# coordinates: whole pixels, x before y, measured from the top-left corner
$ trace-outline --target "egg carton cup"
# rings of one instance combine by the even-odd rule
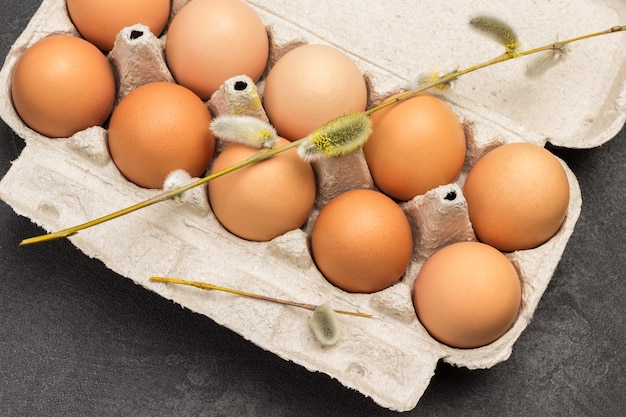
[[[464,77],[443,97],[464,123],[468,145],[466,163],[457,180],[400,205],[411,223],[416,248],[402,280],[385,290],[371,294],[349,294],[328,283],[315,267],[309,251],[308,234],[320,209],[335,195],[352,188],[375,188],[362,152],[314,163],[318,184],[317,202],[306,225],[267,242],[248,242],[228,233],[211,213],[204,188],[193,189],[183,205],[170,200],[81,232],[68,239],[86,255],[100,260],[110,269],[155,292],[234,331],[260,347],[313,372],[322,372],[371,398],[382,407],[404,412],[415,407],[428,385],[439,360],[472,369],[492,367],[510,356],[514,343],[529,323],[558,263],[580,213],[581,195],[577,180],[565,164],[571,196],[566,218],[558,233],[538,248],[506,254],[521,275],[523,299],[518,318],[505,335],[485,347],[470,349],[451,348],[433,339],[416,318],[410,290],[423,262],[438,249],[453,242],[475,240],[462,191],[467,172],[482,154],[504,143],[524,141],[542,145],[548,142],[573,148],[589,148],[606,142],[618,132],[625,120],[626,50],[623,39],[607,38],[574,44],[566,62],[537,81],[524,78],[525,61],[515,60]],[[313,0],[250,1],[271,32],[273,58],[297,43],[324,43],[345,51],[370,80],[372,101],[409,85],[419,72],[436,67],[451,68],[473,64],[501,53],[500,46],[468,29],[466,22],[477,13],[489,13],[505,17],[518,31],[523,45],[536,46],[550,42],[558,35],[573,36],[610,27],[626,20],[626,4],[616,0],[558,0],[539,4],[530,0],[520,0],[486,4],[479,1],[365,2],[350,1],[321,3]],[[63,0],[45,0],[10,51],[0,73],[0,116],[27,144],[0,184],[0,196],[18,212],[50,232],[84,222],[156,195],[160,191],[138,188],[120,174],[108,154],[105,128],[92,127],[65,139],[48,139],[26,127],[13,108],[10,92],[11,75],[17,59],[31,44],[51,34],[79,35],[68,17]],[[120,83],[118,100],[138,86],[153,81],[174,81],[164,62],[164,34],[159,39],[139,24],[121,31],[109,58]],[[154,274],[203,281],[275,297],[317,304],[328,302],[335,308],[374,314],[372,319],[340,316],[341,336],[336,346],[320,346],[306,324],[312,312],[232,295],[148,281]],[[206,105],[225,112],[222,97]],[[174,0],[172,15],[187,1]]]

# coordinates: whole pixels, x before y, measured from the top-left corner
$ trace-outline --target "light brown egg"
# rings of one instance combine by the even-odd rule
[[[367,103],[367,87],[362,74],[354,62],[342,52],[332,47],[323,45],[304,45],[289,51],[276,62],[267,76],[263,96],[264,107],[270,120],[280,135],[292,141],[304,137],[327,122],[337,117],[353,112],[365,110]]]
[[[468,174],[463,190],[468,205],[469,217],[477,237],[482,241],[504,251],[511,251],[534,248],[550,239],[559,229],[566,215],[569,202],[569,184],[564,168],[555,156],[543,147],[528,143],[512,143],[499,146],[480,158]]]
[[[67,0],[67,9],[71,20],[83,37],[105,51],[110,51],[113,47],[117,35],[123,28],[137,24],[147,25],[155,36],[159,36],[164,29],[170,14],[170,0]]]
[[[319,269],[329,282],[348,292],[370,293],[382,290],[397,282],[407,267],[412,255],[413,243],[411,227],[403,211],[393,200],[378,191],[363,189],[354,189],[343,193],[335,197],[322,208],[313,226],[311,234],[311,247],[313,257]]]
[[[204,100],[208,100],[213,93],[229,78],[239,75],[246,75],[257,82],[266,68],[269,52],[269,41],[266,29],[261,19],[249,5],[240,0],[193,0],[185,5],[174,17],[168,30],[165,49],[167,64],[177,82],[193,91]]]
[[[427,94],[421,94],[372,114],[373,132],[363,148],[369,169],[378,188],[395,199],[406,201],[439,186],[453,182],[461,171],[466,153],[466,144],[464,130],[458,118],[451,108],[437,97]]]
[[[77,132],[93,126],[100,126],[107,120],[113,108],[116,91],[115,77],[112,68],[103,53],[93,45],[83,39],[72,36],[58,35],[42,39],[26,50],[17,62],[12,75],[11,93],[15,109],[26,125],[43,135],[53,138],[69,137]]]
[[[215,149],[215,140],[210,128],[211,116],[206,106],[193,92],[179,85],[165,82],[154,82],[138,87],[122,99],[112,114],[108,131],[108,144],[113,161],[124,176],[137,185],[148,188],[162,188],[166,176],[173,171],[179,169],[185,170],[192,177],[201,176],[208,167]]]
[[[426,261],[418,274],[414,285],[413,300],[418,318],[422,324],[434,338],[447,345],[460,348],[476,348],[490,343],[501,337],[513,324],[517,317],[521,302],[521,283],[515,267],[501,252],[491,246],[477,242],[460,242],[445,247],[439,250]]]
[[[214,213],[222,225],[232,233],[244,239],[254,241],[268,241],[285,233],[303,226],[312,210],[316,193],[315,176],[311,165],[297,156],[296,149],[292,149],[255,164],[245,167],[213,180],[208,185],[209,200]],[[216,158],[211,169],[212,174],[246,159],[260,150],[237,143],[231,143]],[[279,147],[290,143],[282,138],[275,146]]]

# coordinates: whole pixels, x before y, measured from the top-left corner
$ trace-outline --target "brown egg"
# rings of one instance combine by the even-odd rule
[[[445,247],[439,250],[426,261],[418,274],[414,285],[413,300],[418,318],[422,324],[434,338],[447,345],[460,348],[476,348],[490,343],[501,337],[512,325],[517,317],[521,302],[521,283],[515,267],[501,252],[491,246],[477,242],[460,242]]]
[[[302,138],[332,119],[352,112],[365,110],[367,103],[367,88],[364,78],[356,64],[344,53],[334,48],[323,45],[304,45],[290,51],[280,58],[271,69],[266,80],[263,96],[264,107],[270,120],[280,135],[292,141]]]
[[[123,28],[137,24],[142,24],[148,27],[154,35],[159,36],[165,27],[170,13],[170,0],[67,0],[67,9],[72,22],[83,37],[105,51],[110,51],[113,47],[117,35]]]
[[[482,241],[504,251],[510,251],[533,248],[547,241],[558,231],[566,215],[569,202],[569,184],[564,168],[555,156],[543,147],[527,143],[513,143],[499,146],[479,159],[469,172],[463,190],[468,205],[469,217],[477,237]]]
[[[347,292],[370,293],[382,290],[394,284],[402,275],[407,267],[411,257],[413,248],[412,232],[409,222],[401,208],[391,199],[378,191],[363,189],[354,189],[340,194],[325,205],[320,212],[311,231],[311,246],[313,257],[319,269],[328,281]]]
[[[27,49],[17,62],[12,77],[11,91],[13,103],[17,112],[26,125],[43,135],[54,138],[68,137],[89,127],[102,125],[109,116],[113,108],[116,91],[115,75],[108,61],[101,51],[87,41],[73,36],[58,35],[44,38]]]
[[[216,142],[210,128],[211,116],[206,106],[193,92],[179,85],[165,82],[154,82],[138,87],[121,100],[112,115],[108,132],[108,143],[112,158],[118,168],[126,178],[140,186],[148,188],[162,188],[166,176],[173,171],[179,169],[185,170],[192,177],[202,176],[207,168],[213,156]]]
[[[406,201],[439,186],[453,182],[461,171],[466,153],[466,144],[464,130],[458,118],[451,108],[438,98],[428,94],[421,94],[372,114],[373,132],[363,148],[369,169],[377,186],[381,191],[398,200]]]
[[[255,241],[268,241],[287,232],[301,227],[306,221],[313,207],[316,193],[315,176],[311,165],[297,155],[295,148],[276,155],[270,158],[220,177],[210,182],[208,188],[209,201],[215,215],[223,226],[232,233],[244,239]],[[225,148],[214,161],[210,172],[214,173],[240,162],[258,152],[260,150],[236,143],[232,143]],[[290,143],[282,138],[275,146],[279,147]]]
[[[261,19],[249,5],[239,0],[193,0],[185,5],[174,17],[168,30],[165,49],[167,63],[176,81],[192,90],[204,100],[208,100],[213,93],[229,78],[239,75],[248,75],[254,82],[258,81],[266,67],[269,53],[269,41],[266,29]]]

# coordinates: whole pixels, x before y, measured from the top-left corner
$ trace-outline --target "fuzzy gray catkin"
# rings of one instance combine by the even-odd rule
[[[324,346],[330,346],[336,344],[339,338],[340,334],[339,326],[336,313],[327,302],[316,307],[309,321],[309,324],[317,340]]]

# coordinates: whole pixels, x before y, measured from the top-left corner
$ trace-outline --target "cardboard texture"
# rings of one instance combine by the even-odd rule
[[[581,197],[576,178],[567,167],[571,199],[565,222],[555,236],[539,248],[507,254],[518,270],[523,283],[523,304],[514,326],[495,343],[476,349],[453,349],[432,339],[416,318],[409,294],[417,272],[430,253],[451,242],[475,239],[461,190],[466,173],[481,154],[502,143],[521,141],[578,148],[596,147],[614,136],[625,122],[626,50],[612,35],[575,44],[565,62],[538,80],[529,80],[522,75],[529,61],[515,60],[463,77],[443,97],[464,121],[469,142],[465,168],[455,183],[440,187],[401,205],[409,218],[416,238],[413,258],[401,282],[375,294],[348,294],[330,285],[317,270],[309,253],[307,235],[319,210],[331,197],[348,188],[375,188],[361,152],[342,158],[315,163],[319,186],[316,208],[305,226],[265,243],[243,241],[224,230],[211,212],[202,189],[195,190],[183,205],[168,201],[87,230],[69,238],[77,248],[140,285],[218,322],[259,346],[312,371],[324,372],[390,410],[405,411],[415,407],[429,382],[439,360],[470,368],[488,368],[507,359],[517,338],[526,327],[558,263],[580,213]],[[518,31],[523,47],[540,46],[553,40],[605,29],[626,19],[626,7],[618,0],[536,2],[521,0],[486,5],[479,1],[364,2],[266,1],[250,1],[272,34],[274,55],[293,42],[325,43],[346,51],[372,83],[374,100],[411,84],[419,72],[474,64],[499,55],[502,47],[468,28],[467,21],[477,13],[486,12],[506,18]],[[0,195],[14,210],[51,232],[101,216],[155,195],[159,191],[142,189],[122,178],[108,155],[105,129],[95,126],[66,139],[49,140],[23,125],[11,104],[10,82],[13,65],[27,47],[51,33],[78,34],[67,16],[63,0],[45,0],[9,53],[0,74],[1,117],[27,142],[24,151],[0,183]],[[319,304],[329,301],[334,308],[372,313],[375,319],[340,316],[342,335],[336,346],[323,347],[315,340],[306,322],[312,312],[217,292],[150,282],[152,275],[198,280],[291,300]],[[136,26],[145,33],[134,40],[123,30],[109,57],[120,79],[119,99],[139,85],[151,81],[173,81],[162,56],[165,35],[158,39],[142,26]],[[172,15],[185,4],[185,0],[174,0]],[[453,191],[457,198],[445,198]]]

